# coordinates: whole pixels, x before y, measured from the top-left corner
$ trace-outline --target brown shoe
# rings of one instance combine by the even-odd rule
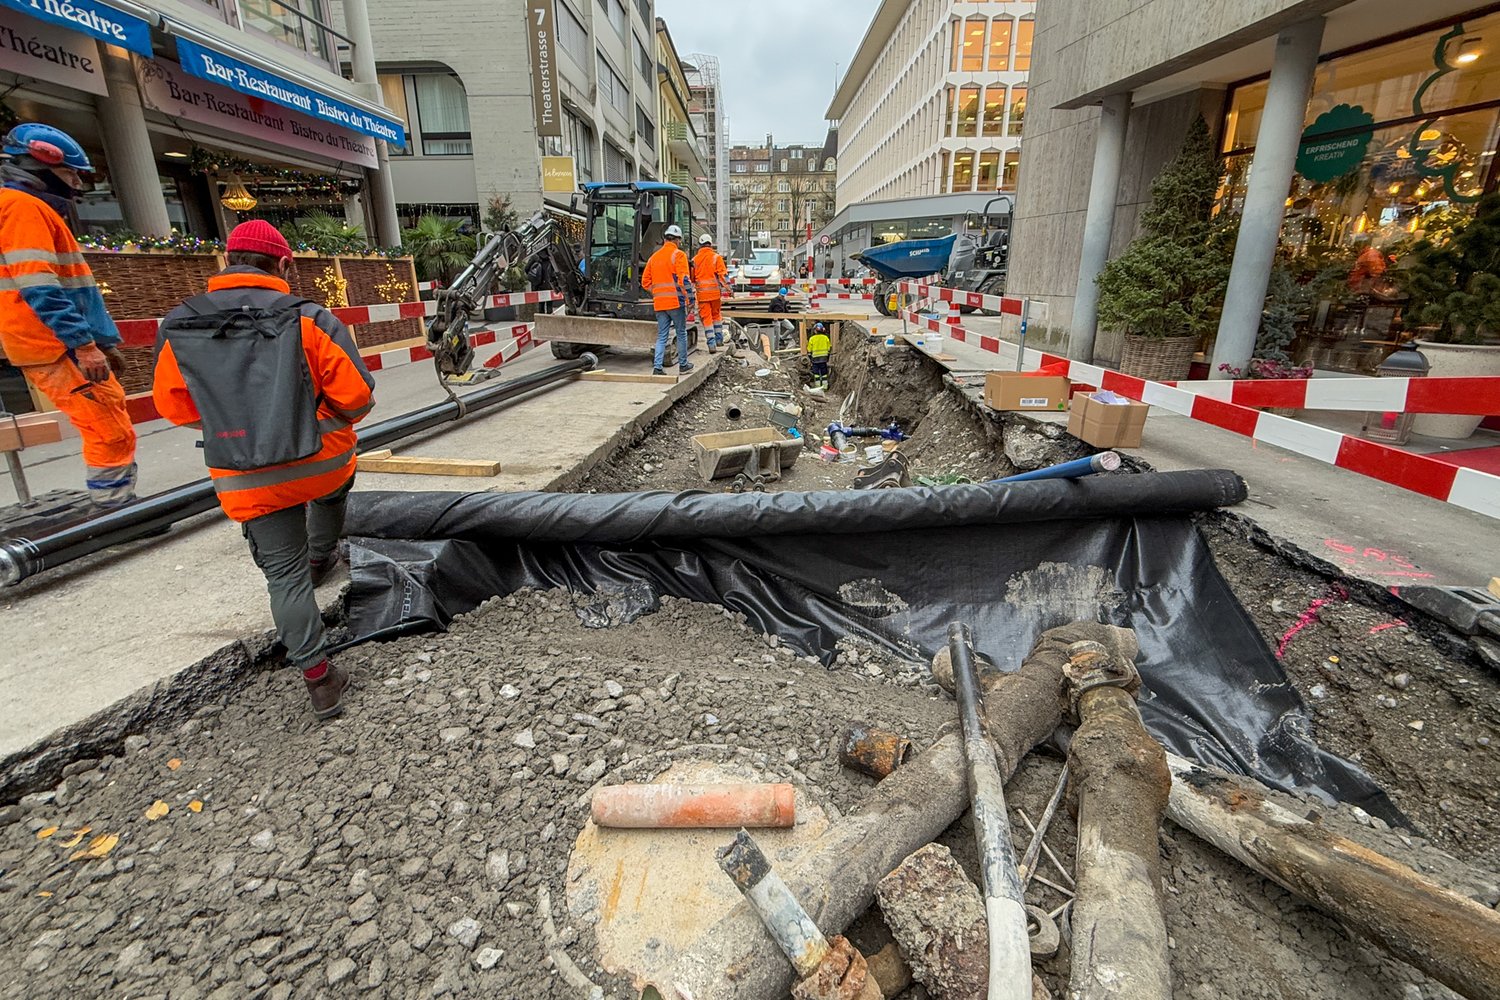
[[[305,671],[304,676],[315,717],[321,721],[333,718],[341,714],[343,710],[341,698],[348,686],[349,678],[343,670],[325,660],[319,666],[324,669],[323,675],[316,680],[308,679]],[[316,671],[319,667],[314,667],[311,671]]]

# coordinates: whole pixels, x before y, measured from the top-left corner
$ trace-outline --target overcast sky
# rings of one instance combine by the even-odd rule
[[[836,74],[844,72],[880,0],[757,0],[735,3],[718,0],[656,0],[656,14],[666,21],[674,43],[683,59],[694,52],[715,55],[720,59],[724,95],[730,114],[730,143],[763,142],[767,132],[774,134],[778,143],[821,143],[826,133],[825,113],[834,93]]]

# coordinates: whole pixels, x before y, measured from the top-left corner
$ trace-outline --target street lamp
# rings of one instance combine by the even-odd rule
[[[1414,414],[1405,411],[1393,412],[1367,411],[1362,433],[1368,440],[1399,445],[1406,444],[1410,439]],[[1409,343],[1402,345],[1384,360],[1377,369],[1378,377],[1426,377],[1429,372],[1429,363],[1425,356]]]

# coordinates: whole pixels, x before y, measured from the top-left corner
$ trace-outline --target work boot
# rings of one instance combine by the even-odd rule
[[[710,341],[707,346],[708,353],[711,355],[718,354],[718,345]]]
[[[664,374],[663,368],[659,367],[653,367],[652,374],[656,376],[660,376]]]
[[[694,370],[694,365],[685,361],[679,368],[680,374],[686,374]]]
[[[341,557],[337,550],[322,559],[310,559],[309,564],[314,588],[320,587],[337,568],[341,561]]]
[[[314,667],[304,671],[304,678],[315,717],[321,721],[333,718],[341,714],[343,710],[341,698],[348,685],[348,675],[341,669],[326,659]]]

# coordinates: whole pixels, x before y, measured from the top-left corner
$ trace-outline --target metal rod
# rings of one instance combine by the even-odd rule
[[[0,539],[0,586],[11,586],[36,574],[115,545],[137,539],[177,522],[218,506],[212,479],[203,479],[144,498],[107,513],[67,522],[35,538],[17,537]],[[586,353],[576,360],[556,365],[509,381],[493,384],[457,400],[448,400],[365,428],[359,435],[357,451],[373,450],[411,435],[464,417],[597,366],[597,357]]]
[[[1018,345],[1016,371],[1020,372],[1024,369],[1026,345],[1028,332],[1031,302],[1029,298],[1025,298],[1022,303],[1022,307]]]
[[[1074,878],[1049,847],[1042,838],[1042,830],[1032,822],[1023,810],[1018,809],[1017,813],[1039,843],[1040,849],[1052,863],[1063,879],[1071,885],[1076,884]]]
[[[815,972],[829,951],[829,942],[777,873],[749,833],[743,827],[730,845],[716,852],[720,866],[742,893],[796,971],[798,979],[805,979]]]
[[[1069,772],[1068,766],[1065,762],[1060,773],[1055,790],[1046,807],[1039,823],[1033,830],[1033,836],[1024,854],[1021,865],[1024,870],[1022,886],[1023,891],[1035,873],[1036,865],[1045,834],[1059,806],[1065,790]]]
[[[989,941],[989,979],[987,996],[992,1000],[1029,1000],[1031,993],[1030,949],[1023,893],[1010,834],[1001,774],[995,752],[981,721],[979,689],[973,661],[972,637],[966,624],[954,622],[949,627],[949,648],[961,721],[976,840],[980,856]]]
[[[10,476],[20,505],[28,505],[32,499],[19,453],[15,451],[6,451],[5,456]]]

